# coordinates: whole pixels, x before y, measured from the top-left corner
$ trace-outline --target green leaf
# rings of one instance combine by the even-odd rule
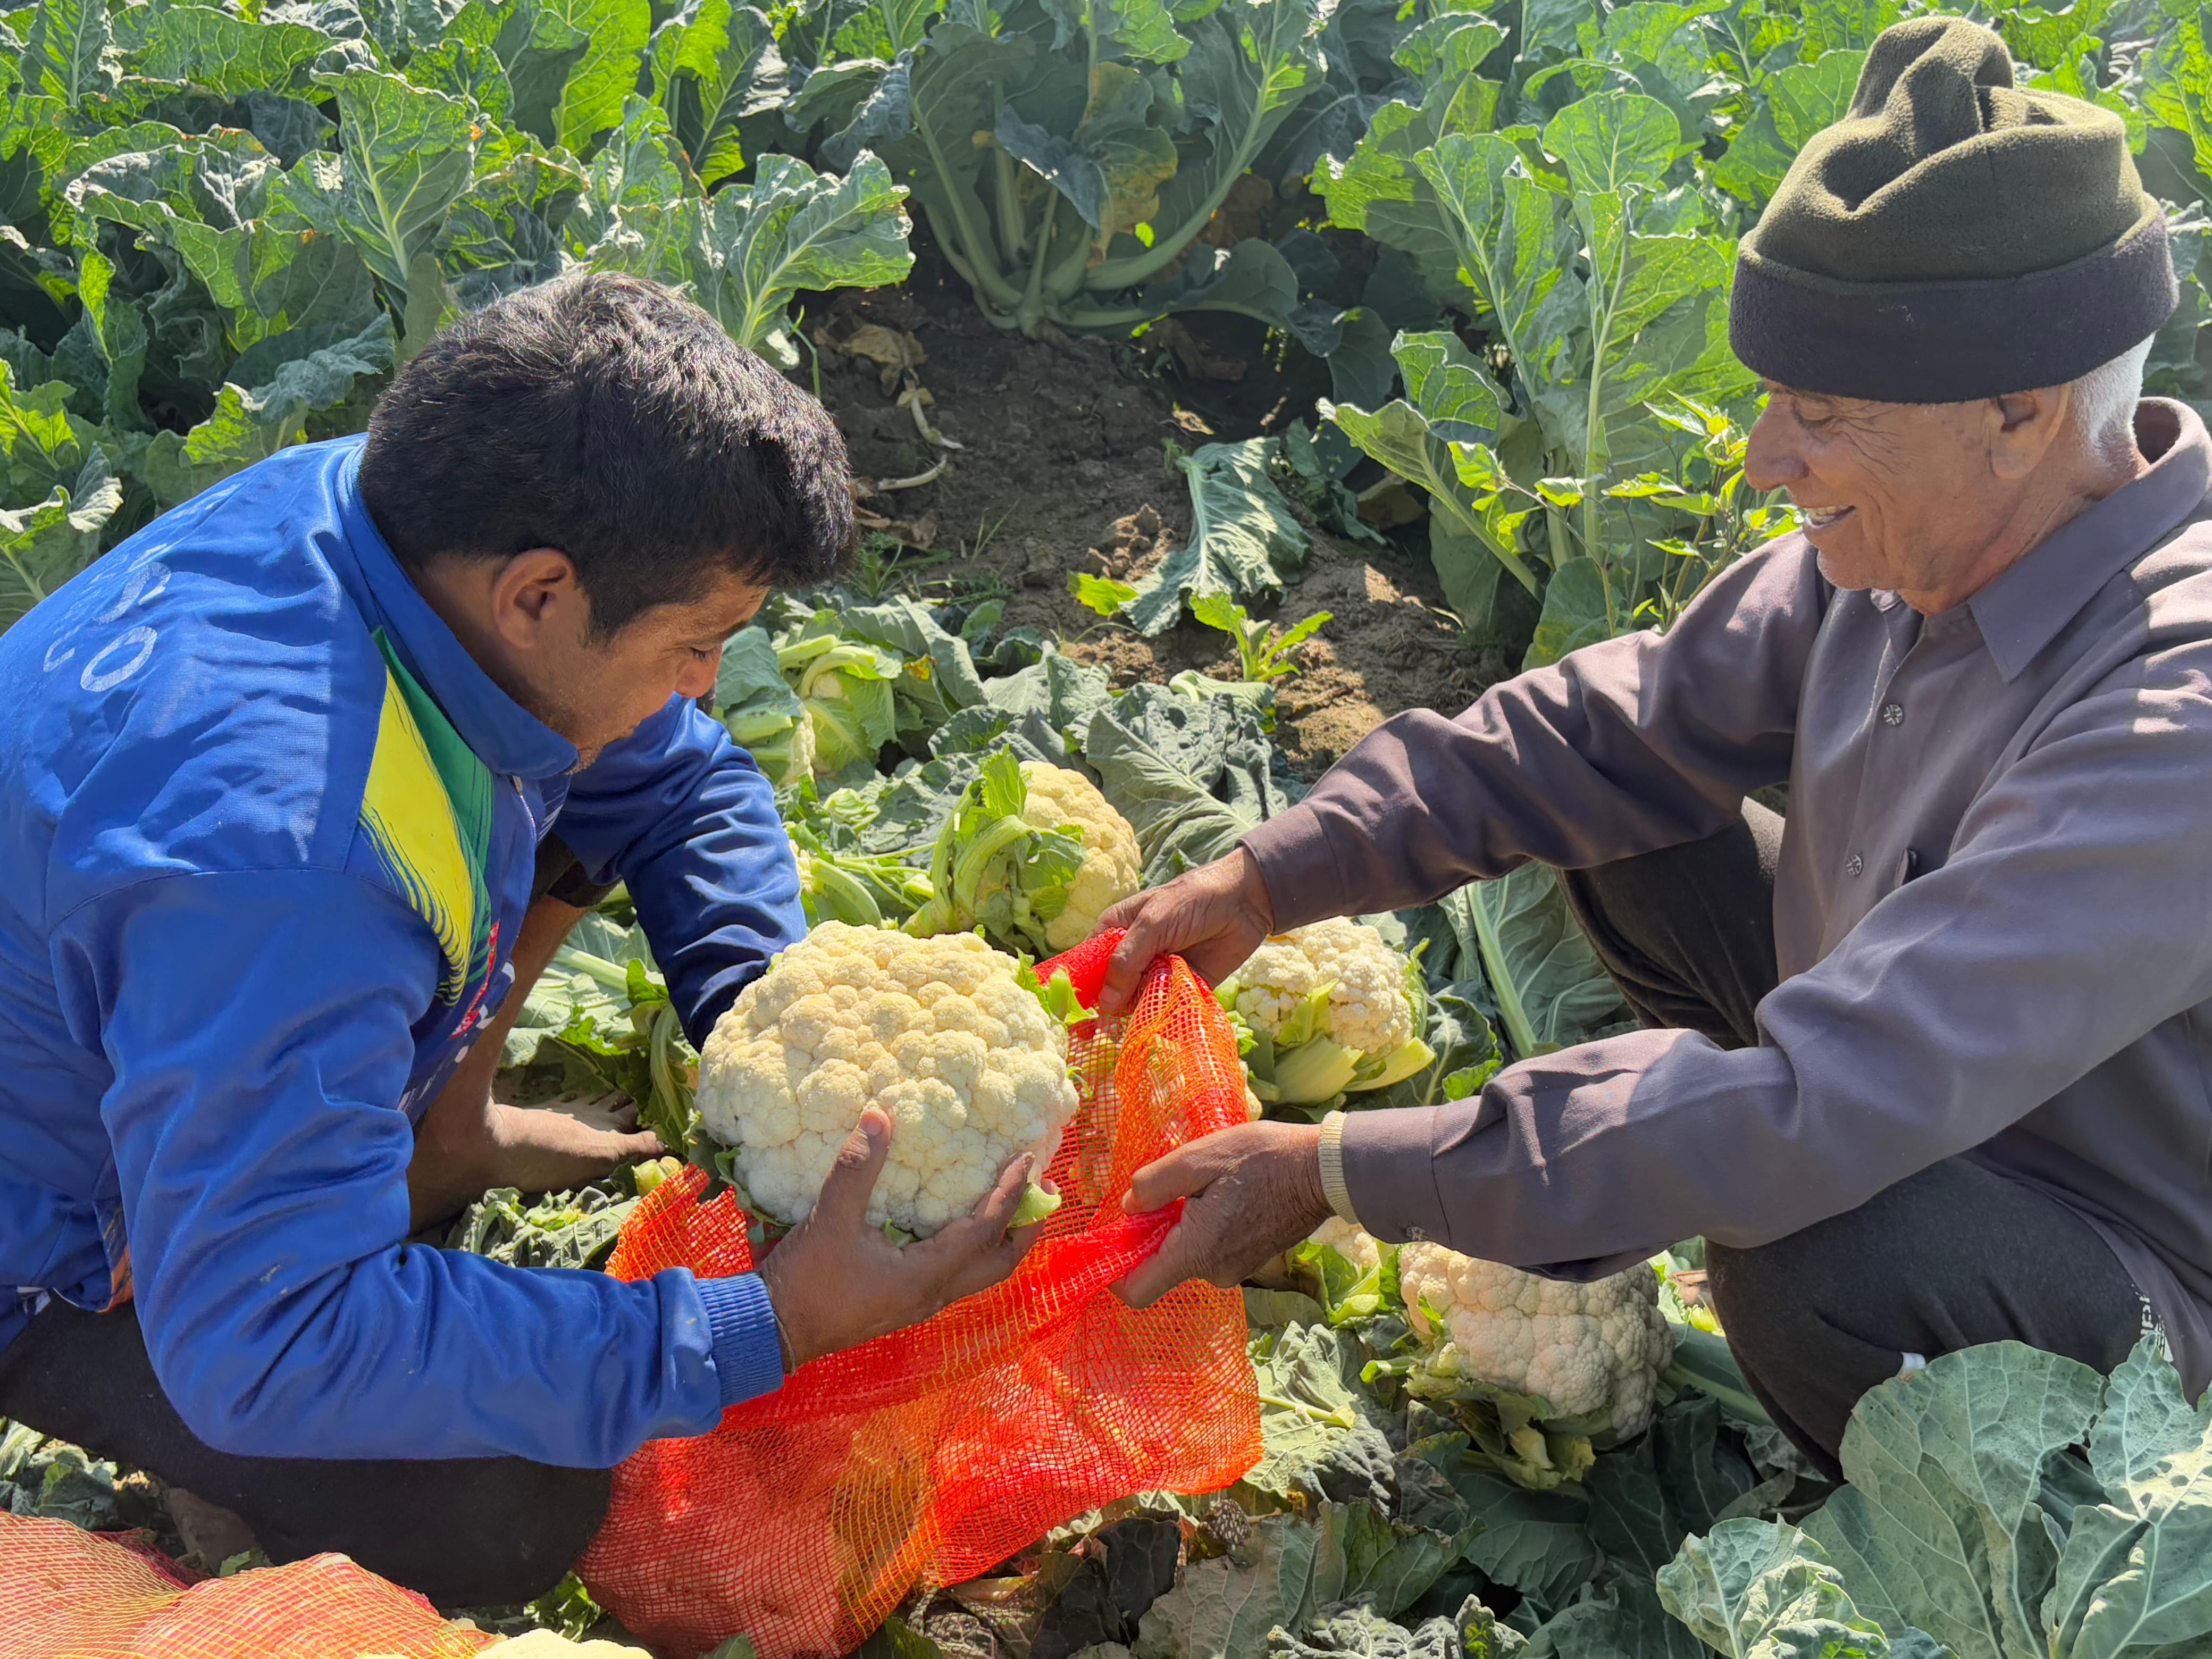
[[[1554,872],[1532,861],[1503,878],[1469,884],[1441,901],[1456,932],[1478,951],[1516,1058],[1525,1058],[1585,1041],[1627,1018],[1618,987],[1603,968],[1581,928],[1569,911]]]
[[[307,415],[345,402],[361,379],[389,370],[394,360],[397,337],[388,317],[378,313],[374,320],[353,336],[333,338],[331,328],[295,331],[270,338],[240,358],[238,366],[266,373],[265,382],[249,390],[228,381],[219,388],[214,412],[183,435],[169,430],[155,434],[142,463],[145,481],[163,509],[176,506],[220,480],[302,439]]]
[[[1158,685],[1139,685],[1092,715],[1084,740],[1084,758],[1098,775],[1101,788],[1132,827],[1146,860],[1144,879],[1148,886],[1225,854],[1248,830],[1289,805],[1272,774],[1272,750],[1255,713],[1231,698],[1187,698]]]
[[[1842,117],[1848,106],[1863,63],[1864,53],[1847,51],[1826,53],[1815,62],[1784,66],[1763,82],[1757,114],[1737,132],[1712,170],[1715,182],[1750,205],[1762,208],[1782,180],[1807,139]]]
[[[1735,1519],[1719,1524],[1708,1538],[1691,1538],[1656,1577],[1662,1605],[1716,1651],[1735,1659],[1886,1659],[1890,1645],[1879,1626],[1860,1616],[1817,1544],[1792,1526]]]
[[[1495,381],[1455,333],[1443,331],[1401,333],[1393,340],[1392,354],[1405,380],[1407,400],[1420,411],[1432,434],[1448,442],[1486,443],[1494,441],[1505,417]]]
[[[586,254],[591,264],[691,286],[696,297],[738,342],[794,367],[799,356],[785,333],[787,305],[799,290],[888,285],[902,280],[912,264],[902,188],[878,158],[862,151],[845,177],[817,173],[793,156],[770,155],[759,157],[752,183],[726,185],[704,204],[693,198],[659,207],[642,206],[617,212],[616,229]]]
[[[1607,575],[1594,559],[1577,557],[1556,570],[1547,585],[1540,618],[1522,666],[1534,667],[1555,663],[1577,648],[1614,636],[1626,619],[1621,595],[1613,594],[1613,612],[1608,613]]]
[[[2100,1400],[2100,1379],[2085,1365],[2012,1342],[1944,1354],[1911,1376],[1883,1383],[1863,1398],[1845,1430],[1839,1456],[1850,1483],[1805,1523],[1805,1531],[1826,1550],[1858,1606],[1895,1638],[1908,1626],[1921,1629],[1965,1659],[2027,1659],[2046,1652],[2040,1609],[2054,1580],[2059,1551],[2038,1497],[2043,1478],[2066,1449],[2085,1440]]]
[[[1345,1503],[1364,1499],[1388,1506],[1396,1486],[1388,1416],[1358,1382],[1364,1356],[1355,1336],[1325,1325],[1291,1325],[1254,1357],[1261,1404],[1261,1460],[1243,1477],[1243,1486],[1278,1503],[1330,1498]]]
[[[1136,582],[1137,594],[1127,608],[1127,619],[1147,637],[1164,633],[1179,619],[1185,599],[1216,592],[1246,600],[1279,596],[1286,580],[1296,579],[1312,544],[1267,471],[1273,440],[1256,439],[1237,444],[1208,444],[1176,462],[1189,484],[1194,529],[1183,545]]]
[[[241,99],[251,91],[283,92],[333,43],[330,34],[295,23],[250,21],[213,6],[155,2],[117,9],[117,40],[131,71],[152,79],[190,83],[227,99]]]
[[[122,502],[121,488],[100,450],[89,452],[71,488],[58,488],[38,504],[18,509],[0,509],[0,630],[9,627],[97,556],[100,531]]]
[[[468,106],[458,98],[415,86],[398,76],[368,70],[320,78],[337,100],[343,170],[335,201],[337,229],[358,248],[373,273],[397,294],[407,294],[413,261],[432,247],[447,209],[470,184],[474,164],[474,136]]]
[[[58,100],[71,114],[115,88],[118,66],[106,0],[38,0],[36,4],[11,14],[10,21],[23,44],[20,61],[21,82],[31,90]]]
[[[1547,125],[1543,132],[1544,149],[1562,160],[1578,196],[1659,188],[1684,143],[1674,114],[1660,100],[1637,94],[1611,90],[1571,103]]]
[[[2091,1468],[2112,1501],[2075,1508],[2050,1595],[2041,1608],[2043,1626],[2073,1659],[2109,1659],[2202,1643],[2212,1631],[2212,1397],[2198,1408],[2189,1405],[2174,1368],[2146,1341],[2111,1376],[2089,1443]]]
[[[740,136],[744,123],[779,109],[786,98],[787,67],[769,17],[757,7],[733,3],[733,0],[688,0],[685,5],[655,30],[647,55],[654,83],[653,100],[665,111],[702,185],[710,191],[744,166],[745,158]]]
[[[1085,572],[1071,573],[1068,588],[1078,601],[1103,617],[1111,618],[1127,606],[1138,596],[1139,589],[1130,583]]]

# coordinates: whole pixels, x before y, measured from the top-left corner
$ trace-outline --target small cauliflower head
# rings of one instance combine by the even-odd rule
[[[1364,1054],[1388,1054],[1415,1037],[1414,1013],[1405,987],[1406,963],[1373,927],[1342,918],[1310,924],[1265,941],[1237,972],[1237,1010],[1255,1027],[1278,1039],[1304,1003],[1323,986],[1329,987],[1322,1035]]]
[[[1361,1229],[1337,1216],[1331,1216],[1309,1237],[1311,1243],[1333,1249],[1364,1273],[1376,1271],[1381,1261],[1381,1247],[1377,1241]]]
[[[1083,866],[1069,888],[1066,907],[1046,926],[1045,942],[1054,952],[1070,949],[1093,935],[1103,911],[1139,890],[1143,861],[1133,830],[1083,773],[1036,761],[1024,761],[1020,767],[1029,795],[1024,816],[1032,823],[1073,828],[1079,832],[1086,852]]]
[[[1558,1419],[1609,1412],[1612,1429],[1624,1436],[1641,1431],[1650,1419],[1658,1375],[1672,1359],[1673,1339],[1658,1306],[1658,1279],[1648,1263],[1591,1283],[1556,1282],[1512,1268],[1469,1257],[1431,1243],[1413,1243],[1399,1249],[1400,1289],[1410,1322],[1425,1342],[1449,1345],[1450,1367],[1479,1382],[1545,1400]]]
[[[895,1126],[887,1163],[875,1187],[868,1218],[926,1237],[968,1212],[1017,1154],[1032,1152],[1042,1176],[1079,1103],[1068,1071],[1066,1031],[1018,980],[1018,963],[969,933],[916,939],[897,931],[826,921],[783,953],[717,1023],[702,1053],[696,1101],[704,1130],[718,1142],[738,1148],[734,1170],[759,1209],[779,1221],[796,1224],[811,1211],[845,1139],[871,1103],[888,1112]]]

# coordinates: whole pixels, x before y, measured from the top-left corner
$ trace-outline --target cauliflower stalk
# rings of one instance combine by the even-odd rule
[[[1103,911],[1138,888],[1141,860],[1133,831],[1083,774],[1038,762],[1020,762],[1003,749],[988,760],[945,819],[934,846],[929,879],[935,896],[906,922],[907,932],[921,938],[981,927],[994,939],[1043,954],[1066,950],[1091,936]]]
[[[696,1102],[708,1138],[732,1149],[726,1168],[763,1214],[794,1224],[810,1212],[844,1140],[867,1105],[878,1104],[895,1121],[888,1161],[875,1187],[869,1219],[921,1237],[971,1210],[1012,1158],[1031,1152],[1040,1172],[1050,1163],[1079,1102],[1068,1070],[1066,999],[1041,995],[1033,974],[972,933],[919,939],[891,930],[826,921],[784,952],[718,1022],[702,1054]],[[1016,1224],[1050,1212],[1050,1196],[1035,1188]]]
[[[1395,952],[1373,927],[1343,919],[1311,924],[1267,939],[1216,994],[1251,1036],[1247,1060],[1255,1091],[1266,1102],[1308,1110],[1326,1106],[1345,1093],[1378,1090],[1412,1076],[1436,1058],[1422,1035],[1426,1018],[1426,988],[1417,962]]]

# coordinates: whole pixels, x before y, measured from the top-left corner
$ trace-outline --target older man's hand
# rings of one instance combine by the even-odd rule
[[[1321,1186],[1318,1126],[1262,1121],[1224,1129],[1178,1148],[1137,1171],[1123,1207],[1131,1213],[1154,1211],[1180,1197],[1189,1200],[1159,1250],[1114,1287],[1116,1295],[1133,1307],[1147,1307],[1176,1285],[1196,1277],[1224,1288],[1235,1286],[1273,1256],[1306,1238],[1333,1212]]]
[[[1101,1012],[1120,1012],[1133,998],[1148,965],[1158,955],[1180,954],[1206,982],[1212,983],[1237,970],[1273,928],[1273,903],[1256,861],[1240,848],[1157,889],[1133,896],[1109,908],[1101,918],[1101,929],[1122,928],[1127,933],[1110,960],[1100,1003]]]

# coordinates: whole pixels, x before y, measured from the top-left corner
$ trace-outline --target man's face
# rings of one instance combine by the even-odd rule
[[[1938,404],[1887,404],[1802,392],[1768,381],[1768,403],[1753,428],[1747,457],[1747,481],[1755,490],[1786,489],[1801,513],[1824,576],[1840,589],[1891,589],[1911,596],[1941,592],[1972,564],[2011,517],[2021,488],[2008,448],[2002,399]]]
[[[769,595],[768,586],[722,572],[697,597],[649,607],[609,636],[594,636],[589,598],[567,555],[553,549],[533,549],[503,562],[441,558],[417,573],[417,586],[482,667],[516,702],[578,748],[584,766],[678,696],[698,698],[714,690],[724,640],[752,619]]]
[[[753,618],[769,591],[735,575],[724,575],[704,596],[693,602],[659,605],[640,613],[609,638],[576,640],[539,683],[538,717],[578,747],[581,765],[588,765],[607,745],[623,739],[677,695],[696,699],[714,690],[724,640]]]

